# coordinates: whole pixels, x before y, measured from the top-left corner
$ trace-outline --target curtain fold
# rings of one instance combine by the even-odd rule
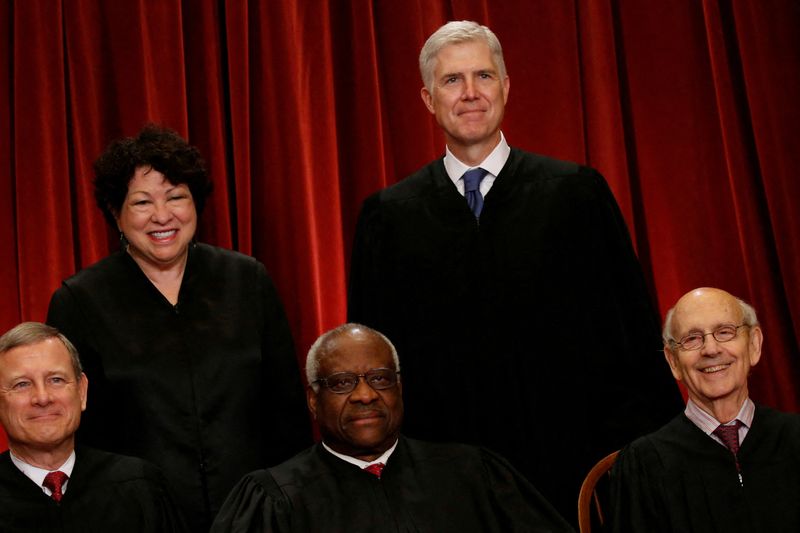
[[[755,399],[785,410],[800,411],[800,223],[797,212],[800,183],[792,174],[799,164],[800,8],[793,0],[756,2],[667,0],[662,2],[429,0],[403,2],[326,0],[277,2],[234,0],[0,0],[0,248],[5,259],[0,267],[0,329],[5,330],[22,320],[44,320],[50,295],[62,280],[118,247],[118,233],[106,225],[92,198],[92,162],[113,138],[135,134],[148,121],[170,126],[200,148],[208,164],[215,190],[200,221],[200,240],[253,255],[266,264],[284,301],[296,341],[299,363],[316,335],[346,319],[346,276],[353,232],[361,201],[368,195],[399,180],[444,152],[444,139],[420,98],[418,54],[427,36],[448,19],[476,19],[492,27],[503,44],[511,87],[503,130],[511,145],[595,166],[606,176],[625,217],[661,314],[682,294],[695,286],[719,286],[754,303],[766,332],[765,354],[751,379]]]

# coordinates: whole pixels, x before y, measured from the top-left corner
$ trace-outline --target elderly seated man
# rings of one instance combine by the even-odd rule
[[[683,296],[667,314],[663,334],[665,355],[674,377],[685,384],[689,398],[684,412],[658,431],[640,438],[622,450],[612,472],[613,530],[617,532],[800,532],[800,415],[783,413],[754,403],[748,395],[748,375],[761,358],[763,337],[754,308],[723,290],[702,287]]]
[[[391,532],[395,531],[466,532],[540,532],[571,531],[570,527],[508,462],[486,449],[458,444],[433,444],[400,436],[403,406],[399,359],[393,345],[381,333],[357,324],[347,324],[323,334],[310,349],[307,360],[307,404],[319,426],[323,441],[278,466],[248,474],[233,490],[217,517],[211,532],[282,532],[297,531],[330,532]]]
[[[0,421],[7,434],[10,449],[0,455],[0,531],[6,533],[39,531],[135,533],[185,531],[182,518],[178,515],[160,472],[155,466],[138,459],[75,446],[75,435],[87,400],[88,384],[74,346],[54,328],[37,322],[26,322],[15,327],[0,337]]]

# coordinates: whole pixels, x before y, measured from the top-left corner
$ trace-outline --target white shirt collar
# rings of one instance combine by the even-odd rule
[[[470,169],[479,167],[485,169],[492,177],[496,178],[507,161],[511,150],[501,130],[501,136],[500,141],[490,154],[478,165],[471,167],[465,164],[456,158],[446,145],[444,164],[447,174],[457,187],[460,179],[465,172]],[[463,183],[460,190],[463,194]]]
[[[326,450],[335,456],[362,469],[372,464],[379,463],[387,464],[389,458],[397,446],[398,440],[379,457],[372,461],[367,462],[354,457],[342,454],[337,452],[332,449],[323,441],[322,444]]]
[[[59,467],[53,470],[47,470],[29,464],[19,458],[10,450],[10,457],[14,465],[24,474],[29,478],[49,496],[53,493],[42,484],[47,474],[54,471],[59,471],[64,472],[67,476],[71,477],[75,462],[76,457],[74,448],[67,460]],[[62,485],[62,492],[65,494],[69,479]]]

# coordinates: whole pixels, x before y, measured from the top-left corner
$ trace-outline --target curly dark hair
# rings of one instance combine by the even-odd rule
[[[174,131],[154,124],[147,124],[136,137],[127,137],[113,141],[94,163],[95,176],[94,187],[96,203],[113,229],[117,228],[115,216],[119,214],[128,191],[129,184],[138,166],[149,166],[165,175],[172,185],[186,184],[190,189],[198,217],[202,212],[207,198],[212,188],[204,162],[197,148],[190,145]]]

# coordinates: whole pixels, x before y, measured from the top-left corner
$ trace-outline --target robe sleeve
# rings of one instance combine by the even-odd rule
[[[80,313],[72,295],[68,288],[63,285],[53,293],[49,305],[47,316],[46,323],[56,328],[72,342],[80,352],[83,338]]]
[[[211,528],[210,533],[270,533],[287,532],[291,531],[290,514],[290,503],[283,495],[271,476],[265,469],[247,475],[235,486],[222,506]]]
[[[626,447],[620,453],[611,472],[611,511],[612,532],[617,533],[629,533],[646,531],[656,533],[660,532],[669,533],[672,529],[669,524],[669,513],[661,492],[660,474],[663,467],[655,454],[646,443],[640,441]]]
[[[91,321],[86,318],[79,302],[69,286],[63,284],[53,294],[50,300],[46,323],[58,329],[77,349],[84,373],[89,377],[90,384],[86,410],[82,414],[80,427],[77,434],[78,442],[85,442],[102,449],[113,449],[112,437],[102,421],[113,419],[116,406],[102,400],[108,397],[107,388],[101,357],[96,352],[91,342],[86,327]]]
[[[157,490],[154,491],[153,504],[152,508],[153,512],[153,517],[152,522],[154,526],[152,530],[155,533],[188,533],[189,529],[179,509],[175,502],[171,491],[166,480],[161,472],[157,471],[155,475]]]
[[[565,520],[526,478],[519,473],[502,457],[488,450],[481,448],[485,477],[492,499],[492,505],[496,519],[502,531],[535,531],[545,533],[574,532],[573,528]]]
[[[258,263],[257,282],[261,296],[264,328],[265,332],[262,342],[262,361],[264,392],[264,427],[270,430],[268,464],[278,463],[292,456],[312,443],[311,429],[300,372],[300,366],[295,353],[291,332],[284,309],[276,289],[262,264]]]
[[[379,194],[377,193],[365,200],[358,218],[353,244],[348,291],[348,321],[361,323],[382,331],[385,327],[384,320],[381,315],[384,308],[384,289],[386,281],[382,277],[382,273],[387,271],[382,266],[382,229]]]

